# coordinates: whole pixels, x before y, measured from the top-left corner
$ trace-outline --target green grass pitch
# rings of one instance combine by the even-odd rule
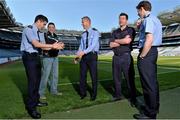
[[[39,108],[42,114],[48,114],[60,111],[65,111],[73,109],[85,107],[94,105],[104,103],[110,102],[112,95],[113,86],[112,75],[112,56],[99,56],[98,65],[98,77],[99,83],[97,100],[93,102],[89,101],[89,97],[82,101],[77,93],[79,77],[79,65],[73,64],[73,56],[60,56],[59,61],[59,84],[58,86],[59,90],[63,92],[63,95],[58,97],[50,95],[47,90],[47,100],[50,106],[42,108]],[[21,61],[16,62],[11,64],[0,66],[0,118],[23,118],[28,116],[25,110],[23,101],[27,94],[27,82],[25,73],[23,65]],[[175,57],[159,57],[158,62],[158,79],[160,87],[160,91],[162,91],[178,87],[180,87],[180,57],[179,56]],[[137,70],[136,61],[135,57],[136,85],[137,89],[141,94],[141,85],[139,79],[139,75]],[[88,74],[88,83],[91,87],[91,80]],[[126,94],[126,86],[123,87],[124,94]]]

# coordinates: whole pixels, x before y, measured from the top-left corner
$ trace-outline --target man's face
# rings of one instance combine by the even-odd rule
[[[55,31],[55,26],[54,25],[50,25],[48,26],[48,30],[50,33],[54,33]]]
[[[127,25],[128,19],[127,21],[126,16],[120,16],[119,19],[119,24],[120,26],[124,26]]]
[[[38,29],[42,30],[43,29],[44,29],[47,23],[48,22],[39,20],[37,21],[38,25]]]
[[[144,18],[145,14],[145,10],[141,7],[140,9],[137,9],[138,16],[141,18]]]
[[[90,26],[90,21],[86,19],[82,19],[82,24],[83,28],[87,30]]]

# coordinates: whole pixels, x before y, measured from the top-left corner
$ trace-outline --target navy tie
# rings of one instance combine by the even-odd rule
[[[88,31],[86,31],[86,50],[88,47],[88,35],[89,35]]]
[[[42,49],[40,48],[36,48],[38,49],[38,52],[41,56],[42,52]],[[41,42],[39,34],[40,32],[38,29],[37,33],[39,41],[38,39],[38,41]]]

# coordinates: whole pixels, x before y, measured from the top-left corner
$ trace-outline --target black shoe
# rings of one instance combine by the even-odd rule
[[[46,102],[40,102],[36,105],[39,107],[49,106],[48,105],[48,103]]]
[[[30,110],[32,111],[28,110],[28,114],[34,119],[40,119],[41,118],[41,114],[35,110]]]
[[[135,114],[132,116],[136,119],[152,119],[144,114]]]
[[[88,95],[82,95],[81,97],[81,101],[82,100]]]
[[[119,101],[123,99],[122,97],[114,97],[113,96],[112,101]]]

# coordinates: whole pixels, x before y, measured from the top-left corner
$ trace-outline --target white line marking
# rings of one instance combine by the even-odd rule
[[[180,71],[180,68],[173,67],[169,67],[161,66],[158,65],[157,67],[160,68],[169,69],[176,70]],[[112,62],[103,61],[99,61],[99,63],[110,63]],[[134,66],[137,66],[135,63]],[[161,64],[159,65],[164,65],[165,64]]]

